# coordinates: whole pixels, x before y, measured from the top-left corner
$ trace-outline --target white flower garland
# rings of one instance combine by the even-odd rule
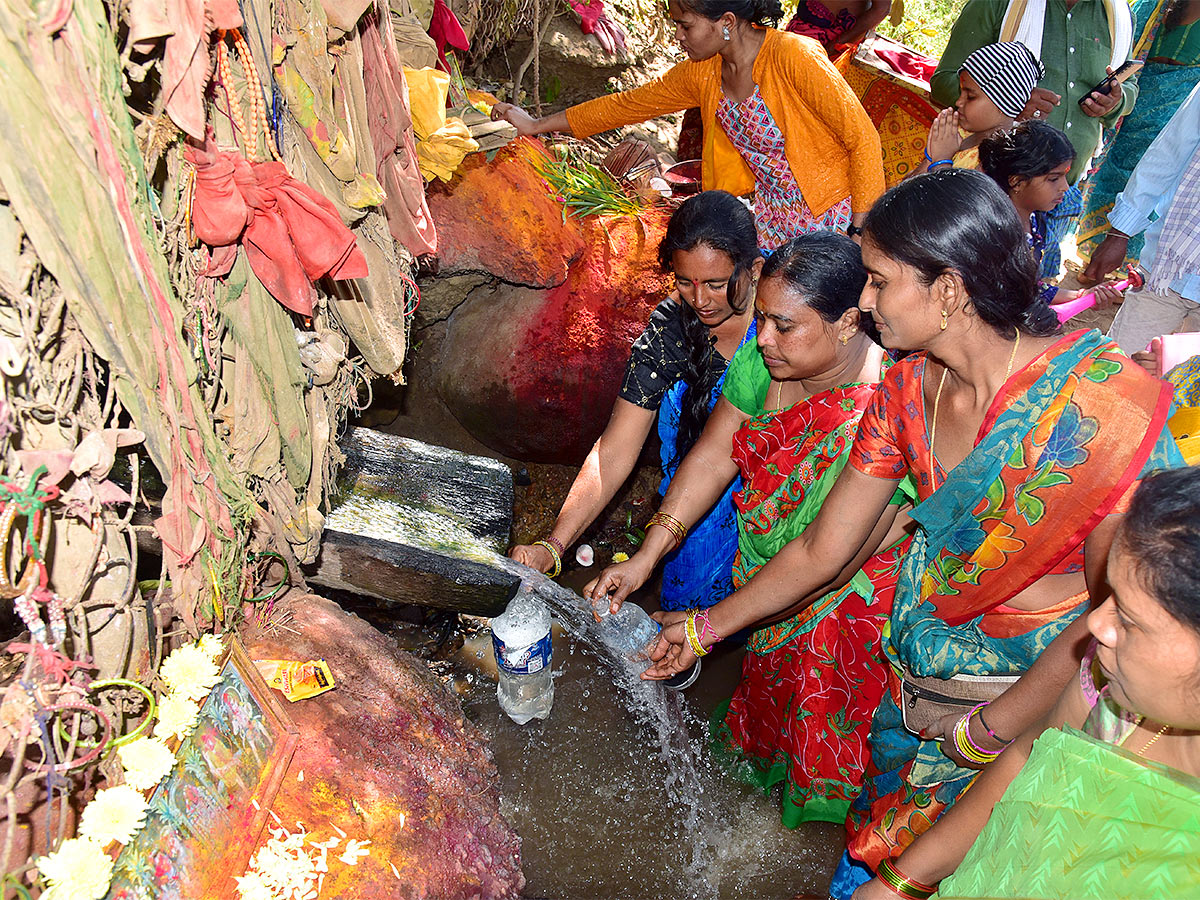
[[[175,736],[183,741],[197,722],[200,704],[220,677],[216,661],[225,647],[216,635],[206,635],[197,642],[180,647],[164,660],[158,672],[170,690],[157,706],[154,737],[139,737],[116,750],[123,766],[125,783],[98,792],[81,813],[78,837],[64,841],[56,851],[36,859],[36,866],[47,889],[41,894],[45,900],[99,900],[108,893],[113,871],[113,858],[105,851],[112,843],[127,845],[144,825],[148,805],[146,797],[173,768],[176,757],[165,741]]]

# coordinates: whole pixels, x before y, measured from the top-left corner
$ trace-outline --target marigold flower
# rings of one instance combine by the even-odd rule
[[[224,645],[220,637],[214,634],[206,634],[201,637],[197,643],[198,648],[210,657],[214,661],[220,657],[224,651]]]
[[[118,748],[118,754],[124,768],[126,782],[134,788],[143,791],[152,789],[170,772],[175,763],[175,756],[161,739],[142,737]]]
[[[177,693],[171,693],[162,699],[158,705],[157,716],[158,721],[154,733],[155,737],[164,740],[174,736],[184,740],[194,727],[198,719],[199,703]]]
[[[55,900],[99,900],[108,892],[114,863],[97,842],[86,838],[74,838],[64,841],[56,852],[37,859],[36,864],[44,879],[51,888],[41,896]]]
[[[98,792],[82,813],[79,831],[80,836],[91,839],[103,848],[113,841],[123,844],[128,843],[144,823],[147,805],[144,795],[129,784],[124,784]]]
[[[172,692],[196,701],[203,700],[219,678],[219,671],[215,662],[210,655],[194,643],[179,647],[161,663],[159,673]]]

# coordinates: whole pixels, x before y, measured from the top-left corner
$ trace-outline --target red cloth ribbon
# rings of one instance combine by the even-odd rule
[[[936,61],[915,51],[907,49],[881,47],[877,45],[873,49],[877,56],[889,64],[897,73],[902,74],[928,84],[936,68]]]
[[[437,46],[439,60],[446,71],[450,70],[444,51],[447,45],[464,53],[470,48],[470,43],[458,19],[443,0],[434,0],[433,12],[428,33]]]
[[[197,169],[192,218],[196,237],[216,250],[207,275],[226,275],[234,260],[233,246],[240,241],[252,270],[273,297],[289,309],[302,315],[311,315],[316,296],[313,282],[326,275],[336,280],[367,277],[368,262],[331,202],[317,191],[290,176],[281,162],[250,162],[236,152],[219,150],[210,136],[203,147],[188,147],[187,158]]]

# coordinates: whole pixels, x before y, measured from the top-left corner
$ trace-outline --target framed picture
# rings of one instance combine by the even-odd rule
[[[176,751],[176,766],[151,795],[146,824],[118,856],[107,900],[191,900],[236,897],[234,878],[244,873],[248,860],[259,843],[272,804],[299,740],[298,732],[275,693],[268,688],[236,636],[230,634],[220,666],[220,678],[201,705],[197,725]]]

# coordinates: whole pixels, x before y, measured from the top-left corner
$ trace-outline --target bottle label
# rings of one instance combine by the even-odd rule
[[[493,634],[493,645],[495,657],[499,668],[510,675],[526,675],[538,672],[550,665],[552,646],[551,634],[547,633],[543,638],[531,645],[511,648]]]

